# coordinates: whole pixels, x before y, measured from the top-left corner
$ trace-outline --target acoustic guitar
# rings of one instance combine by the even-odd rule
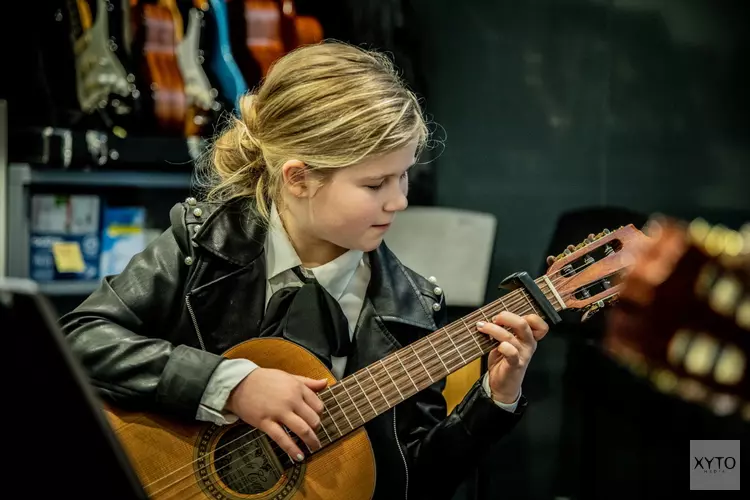
[[[323,447],[312,453],[301,463],[296,463],[261,432],[241,422],[226,426],[174,420],[154,414],[128,412],[109,407],[104,411],[150,497],[156,499],[341,499],[371,499],[375,483],[375,467],[372,449],[363,425],[418,392],[491,351],[498,343],[475,329],[476,322],[506,310],[519,314],[540,313],[543,307],[552,317],[564,309],[598,309],[616,300],[622,278],[630,263],[626,250],[646,237],[630,224],[612,232],[606,230],[559,255],[544,276],[532,281],[526,274],[526,285],[431,334],[338,381],[314,355],[289,341],[273,338],[249,340],[226,351],[225,357],[252,359],[260,365],[314,378],[326,378],[330,385],[318,394],[325,406],[317,434]],[[304,443],[290,434],[297,444],[306,450]]]
[[[603,343],[607,353],[636,376],[648,381],[654,389],[666,395],[706,407],[719,416],[736,416],[750,422],[750,378],[748,374],[748,356],[750,352],[750,223],[742,233],[719,225],[711,226],[701,219],[688,223],[662,218],[649,221],[650,242],[634,252],[635,264],[623,283],[618,306],[610,312]]]
[[[150,117],[152,118],[151,131],[160,135],[184,136],[185,126],[188,112],[184,81],[177,60],[177,33],[182,33],[182,25],[175,26],[175,16],[169,5],[163,0],[130,0],[135,34],[133,52],[140,62],[140,74],[150,90],[150,98],[146,100]]]

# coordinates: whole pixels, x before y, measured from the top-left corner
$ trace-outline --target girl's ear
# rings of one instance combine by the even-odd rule
[[[309,171],[304,163],[298,160],[293,159],[285,162],[282,168],[283,185],[287,188],[292,195],[296,197],[306,197],[310,196],[311,190],[309,175]]]

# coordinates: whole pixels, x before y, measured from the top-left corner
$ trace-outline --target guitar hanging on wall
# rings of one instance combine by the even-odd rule
[[[318,394],[325,405],[317,435],[324,448],[308,454],[303,463],[296,463],[261,432],[241,422],[227,426],[179,422],[154,414],[127,412],[108,406],[105,413],[132,462],[150,498],[159,499],[175,498],[230,499],[370,499],[375,486],[375,471],[372,449],[363,424],[394,407],[402,401],[492,350],[498,343],[471,326],[504,310],[524,315],[535,311],[552,323],[559,322],[558,311],[565,309],[597,310],[616,300],[622,278],[630,263],[626,250],[647,238],[630,224],[613,232],[605,231],[566,252],[553,262],[544,276],[533,281],[526,273],[515,274],[504,286],[516,289],[495,301],[353,374],[337,381],[321,361],[303,348],[284,339],[272,338],[248,340],[223,353],[227,358],[250,358],[263,366],[329,381],[329,387]],[[298,439],[294,439],[303,451],[307,447]]]
[[[75,60],[76,90],[77,100],[83,114],[89,116],[98,115],[103,127],[121,136],[127,135],[127,131],[138,127],[141,114],[142,98],[126,47],[128,38],[125,31],[127,11],[127,0],[66,0],[70,34]]]

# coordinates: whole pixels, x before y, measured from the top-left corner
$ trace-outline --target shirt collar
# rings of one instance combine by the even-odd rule
[[[301,265],[301,261],[290,241],[281,221],[276,205],[272,203],[270,222],[266,244],[266,273],[267,279],[271,279],[288,270]],[[335,259],[323,265],[310,269],[318,282],[332,296],[337,300],[341,298],[355,272],[362,261],[363,251],[350,250]]]

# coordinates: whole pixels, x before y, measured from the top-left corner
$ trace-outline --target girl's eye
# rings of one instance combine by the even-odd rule
[[[384,183],[381,183],[377,185],[367,185],[366,187],[373,190],[378,190],[382,187]]]

